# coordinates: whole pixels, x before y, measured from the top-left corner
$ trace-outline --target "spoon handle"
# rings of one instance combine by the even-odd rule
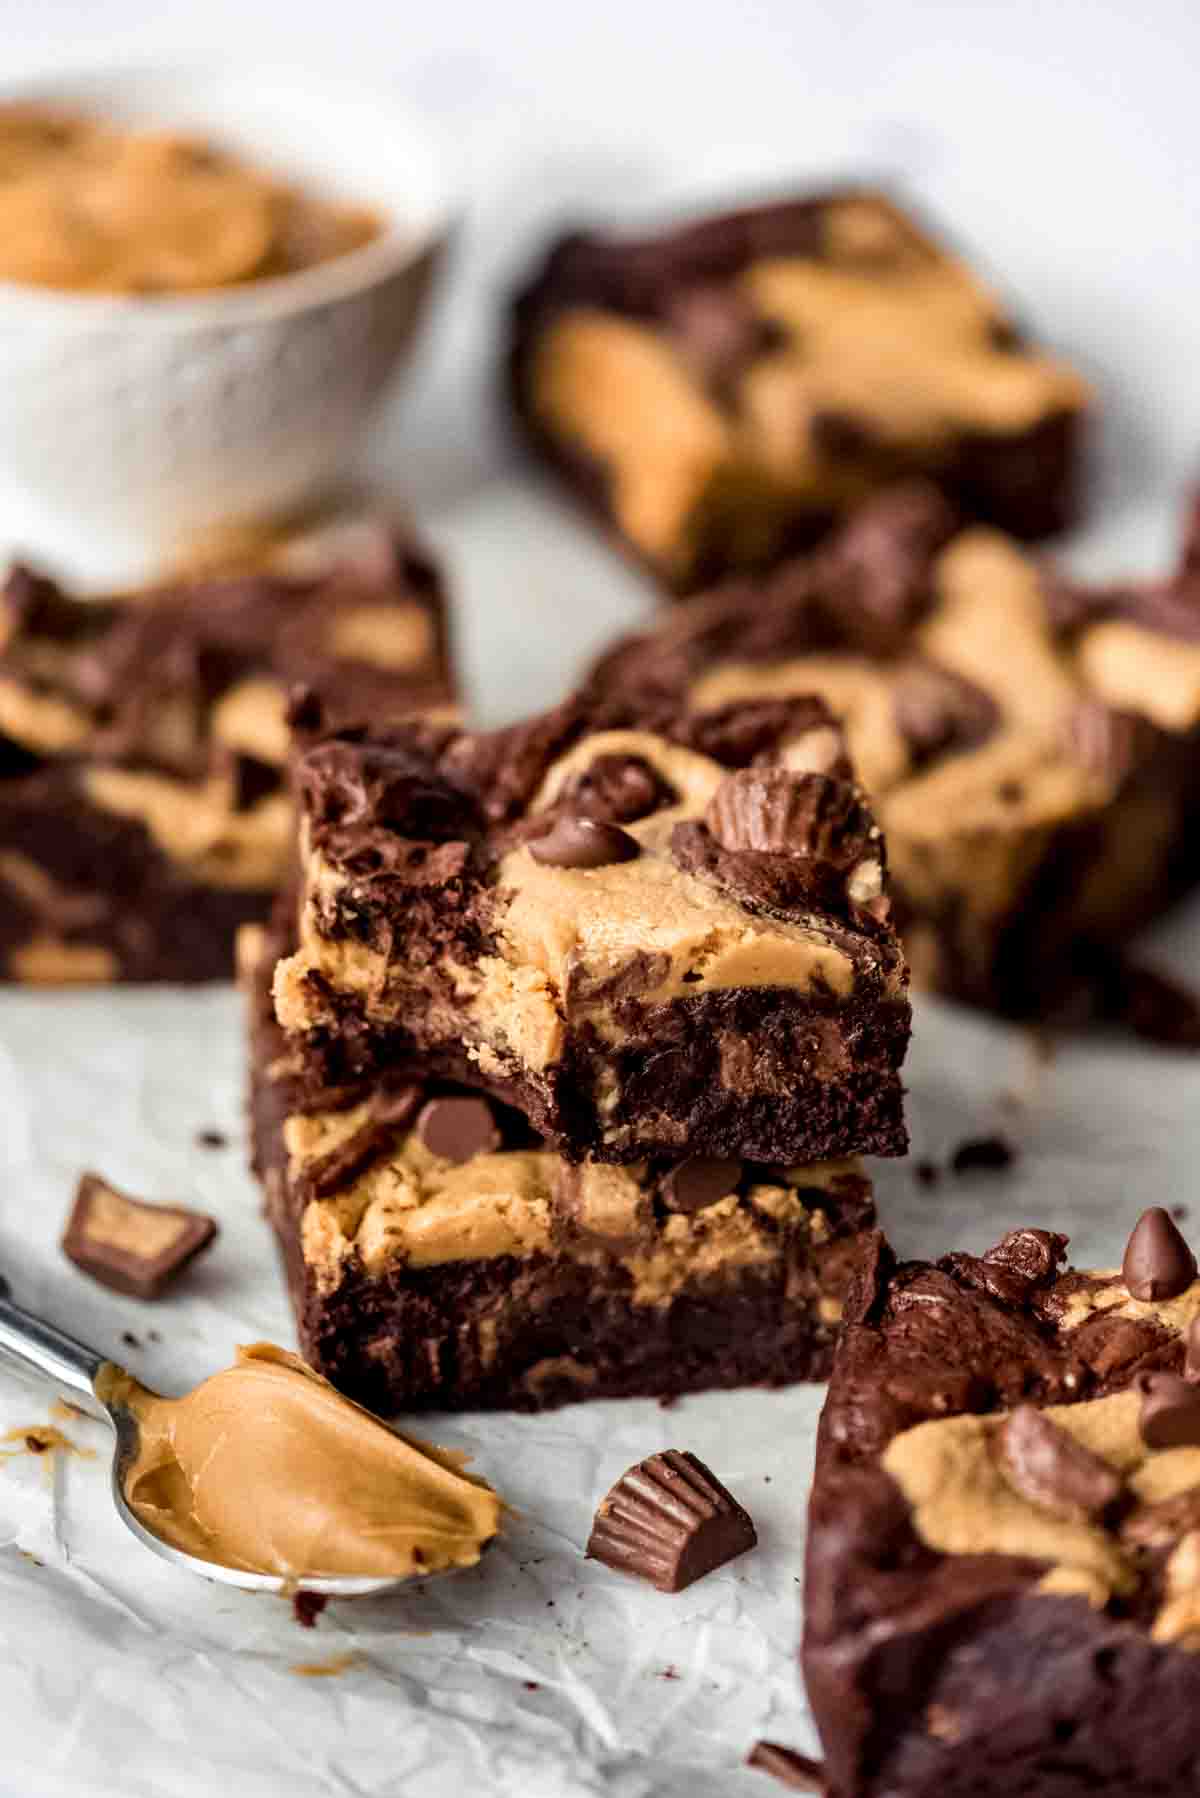
[[[87,1409],[94,1414],[104,1415],[94,1392],[94,1380],[105,1358],[47,1322],[24,1310],[8,1298],[5,1284],[0,1280],[0,1358],[37,1375],[70,1392],[73,1398],[85,1401]]]

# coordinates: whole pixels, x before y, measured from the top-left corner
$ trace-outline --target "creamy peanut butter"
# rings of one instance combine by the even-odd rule
[[[382,220],[367,208],[327,200],[283,182],[196,137],[162,131],[130,131],[104,121],[45,107],[13,105],[0,108],[0,279],[55,289],[129,294],[212,289],[294,272],[359,248],[381,234]]]
[[[102,1402],[130,1409],[141,1427],[138,1448],[122,1479],[125,1497],[136,1518],[153,1534],[193,1556],[239,1570],[296,1579],[347,1576],[410,1578],[474,1565],[499,1528],[500,1500],[485,1482],[463,1473],[449,1454],[398,1435],[284,1350],[262,1342],[239,1349],[235,1363],[178,1400],[157,1396],[110,1362],[100,1369],[95,1388]]]

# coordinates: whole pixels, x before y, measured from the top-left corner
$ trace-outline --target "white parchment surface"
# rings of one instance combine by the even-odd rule
[[[0,1461],[0,1794],[12,1798],[542,1798],[733,1798],[777,1789],[740,1765],[760,1735],[815,1750],[796,1674],[804,1516],[819,1391],[690,1398],[667,1410],[652,1403],[586,1404],[541,1417],[422,1419],[421,1432],[470,1453],[520,1515],[479,1569],[379,1602],[333,1605],[306,1631],[282,1602],[239,1595],[172,1571],[129,1539],[108,1505],[104,1429],[81,1420],[66,1431],[92,1458],[19,1454]],[[171,1393],[229,1362],[239,1341],[294,1340],[270,1244],[244,1164],[240,1007],[233,992],[0,993],[0,1265],[18,1298]],[[963,1137],[1002,1128],[1021,1150],[1013,1170],[919,1188],[906,1165],[875,1165],[881,1212],[903,1253],[983,1248],[1019,1221],[1070,1229],[1080,1262],[1111,1266],[1143,1205],[1195,1203],[1200,1060],[1102,1041],[1065,1047],[1046,1063],[1028,1036],[932,1003],[920,1005],[908,1072],[915,1153],[944,1159]],[[650,611],[646,586],[508,462],[482,430],[480,336],[449,308],[434,371],[409,415],[404,459],[380,445],[379,464],[403,479],[456,583],[462,665],[483,717],[495,721],[553,701],[587,654]],[[637,1458],[671,1445],[700,1454],[751,1510],[760,1548],[679,1596],[664,1597],[581,1558],[594,1508],[614,1479]],[[153,1306],[104,1292],[60,1258],[56,1245],[79,1172],[90,1166],[141,1196],[198,1205],[220,1216],[221,1238],[168,1298]],[[1106,572],[1161,553],[1177,489],[1160,477],[1149,531],[1134,496],[1100,546]],[[48,1421],[50,1395],[0,1374],[0,1433]],[[1164,961],[1186,975],[1200,960],[1200,910],[1159,932]],[[493,306],[501,286],[476,269],[476,307]],[[353,1658],[329,1677],[301,1677],[295,1666]],[[219,1150],[197,1145],[208,1128],[228,1137]]]

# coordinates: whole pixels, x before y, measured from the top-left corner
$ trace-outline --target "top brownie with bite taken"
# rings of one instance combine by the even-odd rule
[[[726,573],[772,561],[889,482],[919,474],[933,479],[969,513],[1027,538],[1058,530],[1074,516],[1081,429],[1090,401],[1078,374],[1028,345],[989,288],[885,195],[850,188],[815,198],[774,202],[634,240],[576,233],[557,242],[515,304],[510,379],[515,409],[533,441],[668,587],[687,593]]]
[[[291,850],[291,807],[285,787],[288,693],[298,684],[320,693],[331,717],[348,722],[448,707],[453,701],[442,582],[421,548],[383,519],[361,517],[291,542],[268,565],[233,574],[181,576],[163,588],[107,600],[74,598],[42,574],[17,565],[0,591],[0,975],[24,981],[197,980],[231,976],[233,933],[242,922],[264,917]]]
[[[693,714],[577,699],[508,731],[477,734],[415,723],[387,733],[317,735],[297,761],[302,827],[298,951],[277,970],[277,1010],[318,1087],[331,1087],[405,1065],[472,1083],[517,1107],[560,1154],[616,1161],[689,1153],[795,1165],[858,1152],[901,1153],[905,1144],[899,1075],[909,1024],[906,970],[890,923],[881,835],[853,779],[840,734],[821,703],[801,698]]]

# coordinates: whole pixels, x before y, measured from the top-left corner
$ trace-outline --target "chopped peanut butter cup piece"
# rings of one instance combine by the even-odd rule
[[[587,1557],[644,1580],[665,1592],[677,1592],[756,1545],[757,1536],[751,1517],[691,1452],[665,1451],[634,1466],[617,1482],[598,1509],[587,1549]]]
[[[1162,1207],[1151,1207],[1143,1213],[1129,1239],[1122,1263],[1122,1277],[1132,1297],[1140,1301],[1167,1300],[1178,1296],[1188,1288],[1197,1277],[1197,1261],[1186,1241],[1167,1211]]]
[[[997,1434],[1001,1464],[1011,1485],[1024,1497],[1045,1510],[1071,1520],[1085,1520],[1102,1515],[1120,1496],[1124,1485],[1118,1473],[1032,1405],[1020,1405],[1009,1416]]]
[[[61,1244],[64,1254],[80,1269],[105,1286],[136,1298],[157,1298],[184,1268],[215,1239],[219,1229],[213,1218],[187,1208],[157,1205],[126,1195],[94,1173],[83,1174]]]

